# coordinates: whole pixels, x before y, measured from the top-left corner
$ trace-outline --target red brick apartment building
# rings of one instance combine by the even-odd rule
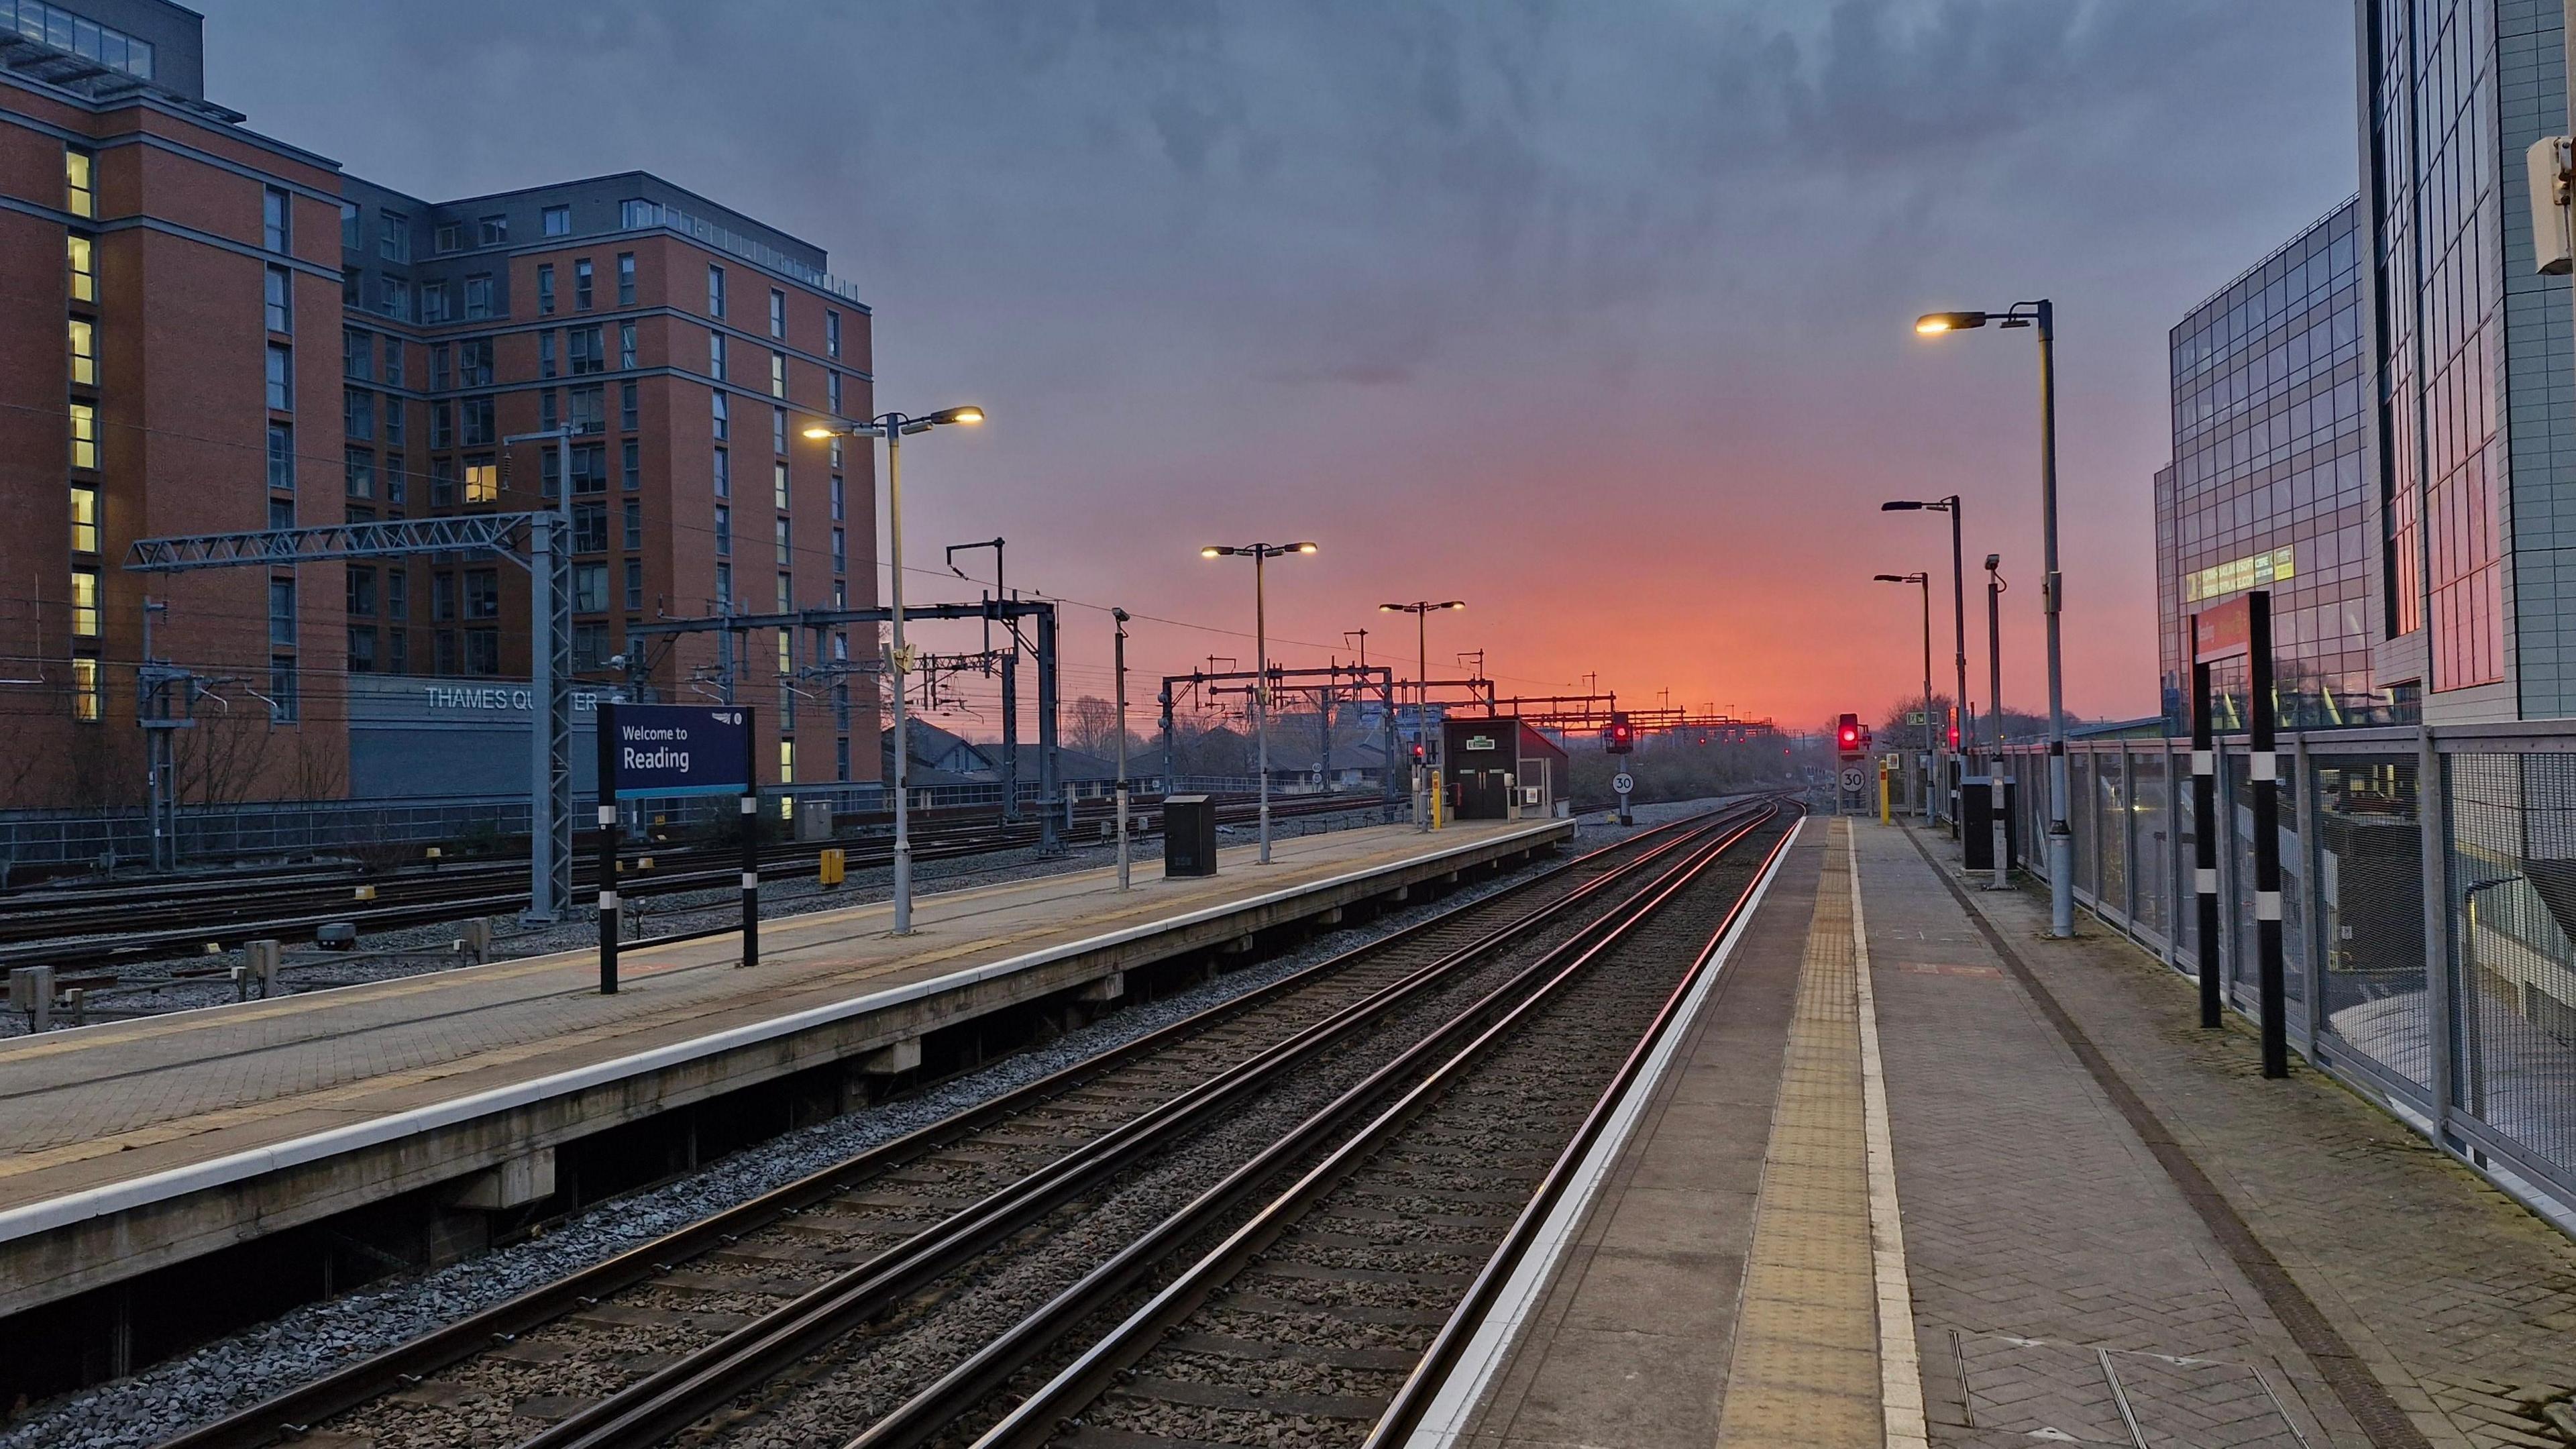
[[[524,791],[524,750],[502,747],[512,691],[480,687],[528,675],[527,574],[493,555],[139,575],[121,567],[137,538],[538,507],[571,489],[576,680],[606,688],[627,679],[628,625],[658,618],[874,604],[872,453],[801,437],[811,418],[871,413],[870,314],[818,249],[641,171],[439,203],[346,176],[333,161],[245,129],[241,115],[203,100],[200,16],[163,0],[0,0],[0,710],[13,744],[0,758],[0,807],[125,807],[145,794],[137,670],[149,656],[190,676],[164,691],[196,724],[177,734],[180,802]],[[751,634],[729,670],[737,698],[761,706],[770,780],[876,779],[874,691],[835,680],[829,659],[872,657],[877,636],[862,626],[822,639]],[[642,649],[660,698],[711,698],[728,684],[715,634]],[[567,480],[552,444],[504,438],[575,427]]]

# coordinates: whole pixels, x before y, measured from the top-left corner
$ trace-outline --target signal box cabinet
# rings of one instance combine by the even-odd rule
[[[1212,801],[1207,795],[1167,796],[1163,803],[1164,871],[1167,878],[1216,876],[1217,872],[1216,810]]]
[[[1969,776],[1962,781],[1962,800],[1964,864],[1970,871],[1991,871],[1995,864],[1993,857],[1992,814],[1995,807],[1997,777]],[[2007,864],[2017,866],[2023,857],[2017,801],[2017,781],[2008,776],[2000,778],[2006,840]]]

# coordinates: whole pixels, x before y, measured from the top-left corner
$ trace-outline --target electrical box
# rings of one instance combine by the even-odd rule
[[[1211,798],[1205,795],[1166,796],[1162,806],[1165,854],[1164,873],[1167,878],[1216,876],[1217,872],[1216,810]]]
[[[2571,138],[2564,136],[2546,136],[2534,142],[2525,150],[2532,221],[2534,271],[2546,275],[2564,275],[2576,267],[2576,213],[2571,213],[2570,172]]]

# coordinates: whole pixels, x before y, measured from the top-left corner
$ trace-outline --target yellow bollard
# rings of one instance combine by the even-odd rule
[[[1879,801],[1881,809],[1881,824],[1887,825],[1892,823],[1891,802],[1891,769],[1888,760],[1882,759],[1879,766]]]
[[[818,886],[822,888],[838,887],[845,882],[845,854],[842,848],[826,848],[819,853],[818,866]]]

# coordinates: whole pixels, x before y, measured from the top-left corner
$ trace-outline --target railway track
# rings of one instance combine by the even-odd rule
[[[1387,1100],[1422,1096],[1428,1072],[1470,1042],[1527,1042],[1587,1008],[1606,1012],[1588,1031],[1614,1045],[1637,1024],[1594,984],[1635,974],[1595,969],[1669,906],[1710,896],[1713,866],[1744,876],[1745,845],[1781,831],[1784,808],[1763,801],[1649,831],[1357,948],[793,1184],[167,1443],[167,1449],[251,1449],[317,1430],[384,1449],[457,1444],[592,1449],[665,1443],[835,1444],[864,1429],[875,1443],[927,1443],[997,1413],[996,1392],[1052,1361],[1075,1328],[1154,1285],[1174,1253],[1235,1222],[1255,1194]],[[1553,1126],[1510,1127],[1516,1154],[1493,1166],[1504,1189]],[[1669,973],[1611,997],[1661,1000],[1671,989]]]
[[[115,901],[22,898],[0,907],[0,966],[38,963],[81,968],[237,945],[251,939],[305,940],[323,923],[347,921],[366,931],[388,930],[519,910],[527,904],[526,863],[480,862],[376,876],[304,871],[240,881],[146,885]],[[627,852],[620,894],[638,898],[735,887],[739,877],[738,846],[644,846]],[[1031,846],[1039,839],[1036,824],[985,819],[936,823],[915,832],[916,862],[964,858]],[[1343,795],[1272,802],[1274,820],[1375,808],[1383,802],[1375,795]],[[791,877],[814,871],[824,842],[771,844],[762,850],[763,873]],[[865,836],[834,842],[854,872],[891,864],[891,839]],[[1248,824],[1257,812],[1249,802],[1219,805],[1221,824]],[[589,855],[576,852],[575,890],[589,889],[597,871]],[[1156,803],[1132,808],[1147,837],[1161,831]],[[1108,831],[1108,813],[1085,811],[1075,825]],[[373,887],[374,900],[354,899],[359,886]]]

